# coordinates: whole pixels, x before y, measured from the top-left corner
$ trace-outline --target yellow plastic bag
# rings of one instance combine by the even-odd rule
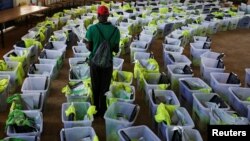
[[[8,67],[5,61],[4,60],[0,60],[0,71],[5,71],[9,68]]]
[[[71,114],[77,115],[76,114],[76,110],[73,103],[71,103],[71,104],[65,111],[65,113],[67,117]],[[74,122],[76,120],[76,116],[74,116]]]
[[[162,103],[160,103],[157,108],[156,114],[155,117],[155,121],[158,123],[165,121],[167,125],[171,125],[171,117],[173,116],[175,109],[176,111],[177,106],[173,105],[166,105]]]
[[[25,74],[22,66],[22,63],[19,62],[18,65],[17,72],[16,76],[17,74],[17,81],[18,85],[22,85],[24,78]]]
[[[1,79],[0,82],[0,94],[6,89],[9,83],[9,80],[7,79]]]
[[[95,114],[97,113],[96,108],[95,106],[90,106],[87,111],[87,116],[88,114],[89,119]]]
[[[38,48],[40,49],[44,48],[43,47],[41,43],[42,42],[37,41],[34,39],[25,39],[24,41],[26,49],[27,48],[28,48],[32,46],[32,45],[40,47]]]

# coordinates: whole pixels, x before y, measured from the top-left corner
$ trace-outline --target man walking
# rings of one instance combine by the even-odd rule
[[[116,54],[119,50],[120,33],[118,29],[109,22],[108,23],[109,12],[108,8],[105,6],[99,6],[97,12],[99,23],[93,25],[89,27],[86,34],[87,46],[87,47],[91,53],[90,54],[89,58],[90,62],[90,69],[91,81],[92,89],[94,97],[94,103],[96,107],[98,112],[97,115],[103,116],[107,108],[106,105],[106,99],[104,94],[109,90],[109,88],[111,81],[113,69],[113,65],[108,67],[102,67],[95,65],[92,61],[93,58],[96,53],[97,50],[100,45],[104,40],[108,41],[110,46],[111,56],[112,58],[112,52],[116,52]]]

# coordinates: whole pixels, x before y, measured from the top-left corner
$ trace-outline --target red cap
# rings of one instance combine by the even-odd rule
[[[102,15],[109,15],[109,11],[107,7],[103,5],[102,5],[98,7],[97,14]]]

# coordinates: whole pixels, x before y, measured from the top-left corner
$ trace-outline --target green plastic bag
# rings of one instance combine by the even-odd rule
[[[27,126],[32,128],[36,128],[34,126],[35,122],[34,124],[34,119],[26,116],[26,115],[23,111],[15,109],[14,111],[13,109],[13,111],[9,113],[8,118],[6,121],[6,127],[9,126],[15,125],[20,126]]]
[[[17,109],[18,110],[23,110],[23,108],[21,96],[20,94],[15,94],[7,98],[7,103],[11,104],[10,112],[11,112]]]
[[[10,137],[12,138],[8,139],[8,141],[26,141],[26,140],[14,137]],[[7,141],[3,139],[1,140],[0,141]]]

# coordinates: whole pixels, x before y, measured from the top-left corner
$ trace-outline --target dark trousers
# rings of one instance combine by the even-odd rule
[[[113,69],[113,67],[105,68],[101,68],[97,66],[92,63],[90,63],[90,69],[91,81],[92,89],[94,97],[94,104],[96,107],[99,115],[104,115],[105,112],[107,108],[106,105],[106,99],[105,94],[108,90],[109,92],[109,88],[111,81]]]

